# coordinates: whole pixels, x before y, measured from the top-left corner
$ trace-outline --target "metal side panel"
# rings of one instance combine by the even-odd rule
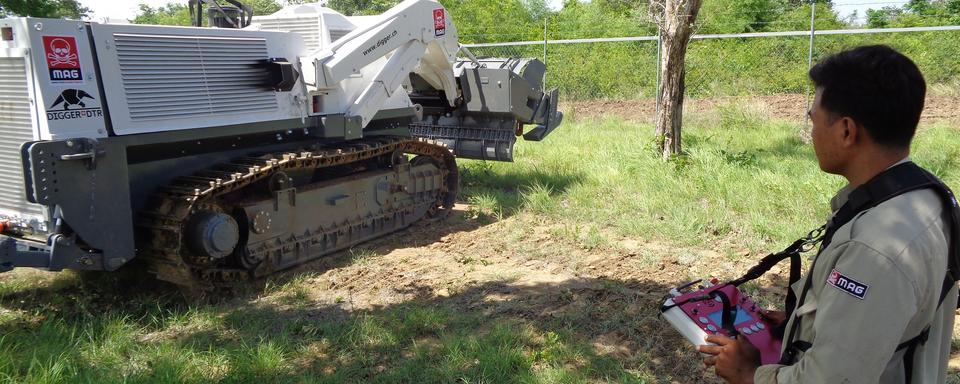
[[[55,245],[50,268],[55,270],[63,268],[113,270],[135,257],[133,226],[133,216],[130,199],[126,151],[120,139],[73,139],[60,141],[46,141],[33,143],[26,150],[29,156],[32,182],[36,201],[49,206],[57,206],[59,215],[73,233],[69,235],[61,234]],[[81,252],[77,245],[83,243],[91,252]],[[57,247],[63,248],[59,253]]]
[[[302,86],[296,85],[293,92],[276,92],[266,87],[269,75],[264,68],[264,62],[271,58],[285,58],[295,62],[304,49],[302,38],[298,34],[260,31],[130,25],[92,25],[94,38],[114,132],[119,135],[213,127],[234,124],[275,121],[305,116],[307,107],[303,98],[296,95]]]
[[[278,18],[264,17],[254,17],[254,22],[259,23],[261,30],[266,31],[294,32],[300,35],[304,40],[306,51],[312,52],[320,49],[322,45],[321,40],[321,35],[320,18],[316,16],[311,17],[290,17]]]
[[[0,24],[9,23],[14,31],[13,45],[17,48],[27,50],[29,58],[27,72],[30,80],[31,94],[37,116],[38,139],[44,140],[80,137],[99,138],[107,135],[102,101],[99,96],[97,72],[86,23],[77,21],[52,19],[22,18],[0,20]]]
[[[26,227],[30,227],[39,232],[46,229],[46,213],[43,206],[31,203],[26,200],[20,148],[21,143],[35,141],[36,131],[34,122],[35,114],[30,97],[26,57],[0,57],[0,218],[12,220]]]

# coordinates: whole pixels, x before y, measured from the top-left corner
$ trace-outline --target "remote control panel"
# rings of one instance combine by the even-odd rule
[[[663,314],[670,324],[694,345],[706,345],[705,337],[709,334],[720,334],[733,337],[744,337],[761,351],[761,364],[771,364],[779,361],[782,341],[774,337],[771,331],[775,325],[761,316],[762,308],[758,307],[752,299],[743,293],[735,286],[729,284],[719,285],[709,285],[685,294],[679,291],[699,282],[694,282],[670,291],[671,297],[666,300],[662,309]],[[736,332],[732,334],[724,328],[723,319],[724,301],[721,296],[725,296],[729,305],[731,326]]]

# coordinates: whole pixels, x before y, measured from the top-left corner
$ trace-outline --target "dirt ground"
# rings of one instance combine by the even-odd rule
[[[588,249],[552,234],[562,225],[524,214],[485,224],[467,214],[469,207],[458,204],[454,214],[443,223],[423,225],[365,244],[363,252],[355,250],[349,264],[335,258],[304,268],[310,278],[300,285],[310,287],[306,294],[317,307],[339,307],[346,312],[373,310],[413,300],[449,305],[468,311],[480,311],[489,318],[510,318],[538,324],[549,324],[568,319],[578,341],[591,345],[597,354],[613,356],[628,366],[644,365],[658,377],[672,377],[676,383],[713,382],[717,379],[702,369],[690,346],[657,315],[659,306],[669,288],[694,276],[708,276],[710,271],[732,276],[741,266],[712,251],[683,249],[625,238],[616,240],[616,245],[608,249]]]
[[[367,244],[362,252],[331,259],[305,268],[310,277],[302,285],[310,288],[305,292],[317,307],[338,307],[346,312],[373,310],[413,300],[455,307],[464,311],[480,311],[491,319],[511,318],[538,324],[566,323],[579,341],[592,346],[597,354],[613,356],[627,367],[642,367],[660,378],[670,377],[673,383],[721,383],[712,373],[705,370],[691,346],[656,314],[668,289],[697,277],[735,278],[762,256],[743,251],[737,261],[708,249],[691,249],[627,238],[614,238],[612,247],[591,249],[554,235],[562,224],[525,214],[486,224],[468,214],[469,206],[457,205],[455,214],[444,223],[418,226]],[[760,302],[781,302],[788,267],[784,262],[757,283],[764,294]],[[960,357],[955,356],[951,365],[955,371],[960,365]],[[353,258],[349,263],[342,262],[344,257]]]
[[[701,99],[692,99],[685,102],[685,113],[708,112],[712,110],[719,104],[747,100],[758,106],[766,113],[775,118],[786,120],[801,121],[805,118],[807,99],[805,95],[787,95],[754,96],[734,97],[720,97]],[[605,116],[618,116],[629,121],[653,122],[656,102],[652,100],[583,101],[571,102],[561,105],[561,109],[570,113],[578,119],[589,118],[597,118]],[[930,123],[945,120],[960,121],[960,103],[955,96],[928,95],[922,118],[922,123]]]

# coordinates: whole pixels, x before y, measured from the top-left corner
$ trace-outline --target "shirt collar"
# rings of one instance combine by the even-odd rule
[[[835,212],[841,208],[847,201],[850,193],[853,189],[848,184],[837,192],[831,200],[831,211]],[[895,163],[886,169],[887,170],[896,166],[912,161],[909,156],[908,156]]]

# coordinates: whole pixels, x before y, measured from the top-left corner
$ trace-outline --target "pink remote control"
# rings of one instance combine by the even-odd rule
[[[720,334],[733,337],[743,337],[760,350],[762,364],[772,364],[779,361],[782,341],[774,337],[771,330],[776,326],[761,316],[763,309],[758,307],[751,298],[744,294],[735,286],[729,284],[708,286],[686,294],[680,293],[680,290],[697,283],[695,282],[670,291],[672,296],[666,300],[661,310],[665,318],[684,336],[695,345],[704,345],[709,344],[703,339],[709,334]],[[728,324],[724,324],[723,317],[725,306],[728,311]]]

